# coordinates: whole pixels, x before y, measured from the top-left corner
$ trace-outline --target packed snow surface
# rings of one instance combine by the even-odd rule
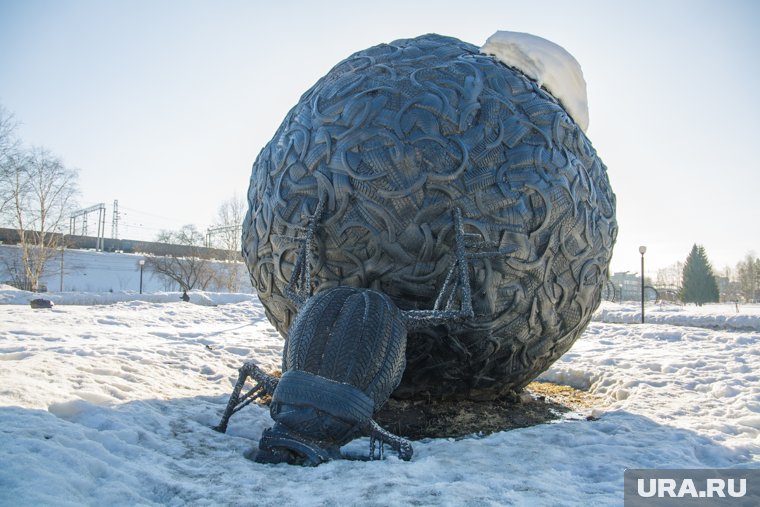
[[[0,394],[0,505],[503,505],[623,505],[623,473],[626,468],[758,468],[760,462],[760,308],[727,306],[651,308],[651,323],[634,325],[637,307],[606,304],[573,348],[544,374],[542,379],[588,390],[598,401],[592,412],[597,420],[578,419],[462,439],[430,439],[414,442],[414,458],[406,463],[389,454],[384,461],[334,461],[315,468],[257,464],[243,457],[272,422],[266,408],[251,405],[233,417],[226,435],[212,430],[224,408],[239,366],[253,358],[266,369],[279,368],[282,343],[255,296],[192,292],[189,304],[178,300],[179,294],[48,294],[58,303],[50,310],[32,310],[27,302],[36,296],[4,286],[0,290]],[[368,452],[367,439],[350,444],[353,453]],[[729,324],[738,315],[747,317],[738,327]]]
[[[551,41],[528,33],[505,31],[496,31],[480,49],[481,53],[494,56],[505,65],[516,68],[542,86],[561,102],[565,109],[583,131],[588,130],[589,118],[586,84],[580,64],[567,50]]]

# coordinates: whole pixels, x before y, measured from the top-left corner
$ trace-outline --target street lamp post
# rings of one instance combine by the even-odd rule
[[[61,236],[60,262],[60,284],[59,291],[63,293],[64,281],[64,260],[65,238],[65,233],[62,233]]]
[[[139,262],[140,270],[140,278],[139,293],[142,294],[143,288],[143,267],[144,269],[145,260],[140,258]]]
[[[644,275],[644,255],[647,249],[646,246],[640,246],[639,251],[641,255],[641,323],[643,324],[645,321],[644,304],[645,306],[644,293],[645,282]]]

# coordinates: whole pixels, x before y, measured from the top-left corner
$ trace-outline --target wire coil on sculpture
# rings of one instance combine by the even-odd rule
[[[393,396],[492,399],[522,388],[572,346],[598,307],[616,234],[615,201],[604,166],[586,136],[559,101],[527,76],[457,39],[432,34],[368,48],[339,63],[303,95],[254,162],[248,196],[249,208],[243,227],[243,252],[252,280],[270,321],[286,339],[282,381],[277,383],[253,366],[244,367],[219,429],[224,430],[229,416],[265,390],[273,393],[272,415],[277,423],[261,437],[262,460],[317,463],[336,455],[336,448],[361,433],[388,444],[408,458],[404,442],[371,423],[371,412]],[[339,370],[363,371],[380,364],[382,390],[369,389],[363,376],[332,375]],[[340,395],[361,408],[351,417],[341,412]],[[248,374],[264,387],[239,395]],[[402,322],[403,332],[381,332],[387,323]],[[330,395],[321,396],[307,386],[319,386]],[[387,354],[405,348],[403,359]],[[383,307],[385,317],[369,316]]]
[[[302,96],[254,163],[249,192],[250,209],[244,223],[243,250],[253,281],[270,320],[285,337],[296,310],[282,294],[296,260],[297,242],[293,240],[303,211],[314,204],[322,190],[330,196],[318,241],[314,274],[320,289],[340,285],[374,288],[390,296],[400,309],[431,308],[452,256],[451,247],[440,240],[452,224],[450,210],[455,206],[463,210],[466,229],[497,243],[504,257],[486,259],[472,267],[474,320],[417,331],[408,337],[406,370],[397,395],[492,397],[524,386],[570,348],[589,321],[598,304],[616,233],[615,202],[604,166],[585,135],[555,99],[523,74],[479,53],[477,47],[452,38],[430,35],[369,48],[345,59]]]

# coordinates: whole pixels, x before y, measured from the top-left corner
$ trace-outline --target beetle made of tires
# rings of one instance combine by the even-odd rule
[[[250,362],[243,367],[219,428],[223,432],[230,415],[266,392],[272,394],[271,415],[276,424],[260,438],[258,461],[316,464],[339,455],[340,446],[360,435],[370,435],[372,456],[375,443],[388,444],[407,460],[412,445],[380,428],[370,417],[390,396],[491,400],[521,389],[573,345],[598,307],[616,235],[615,201],[604,166],[585,135],[554,97],[520,72],[478,52],[476,47],[451,38],[433,34],[369,48],[342,61],[304,95],[254,162],[248,197],[250,206],[243,227],[243,255],[268,318],[286,339],[282,380],[271,378]],[[255,379],[254,388],[241,395],[247,377]]]
[[[357,437],[369,436],[371,440],[369,458],[375,458],[376,443],[379,457],[385,445],[391,446],[404,461],[412,457],[412,447],[409,442],[383,429],[372,420],[372,414],[383,405],[400,382],[406,365],[405,353],[408,330],[448,322],[462,321],[473,316],[470,288],[468,259],[502,255],[497,251],[466,251],[468,242],[475,250],[495,246],[464,233],[461,210],[452,210],[456,253],[433,309],[401,311],[386,294],[372,289],[343,286],[331,287],[315,295],[311,294],[311,256],[313,237],[324,206],[321,199],[308,227],[289,285],[284,292],[300,310],[290,329],[283,354],[282,376],[278,379],[265,373],[252,361],[244,365],[217,430],[225,433],[230,416],[264,394],[271,394],[270,413],[275,425],[263,432],[255,459],[259,462],[316,465],[341,456],[340,448]],[[256,385],[246,393],[241,395],[245,383],[251,377]]]

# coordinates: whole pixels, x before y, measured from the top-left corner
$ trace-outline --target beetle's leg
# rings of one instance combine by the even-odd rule
[[[462,213],[459,208],[454,208],[454,223],[456,243],[454,252],[455,259],[450,268],[432,309],[428,310],[409,310],[401,312],[408,329],[413,329],[447,322],[463,320],[474,316],[470,283],[468,259],[478,257],[502,255],[498,252],[472,253],[466,251],[466,244],[479,248],[486,246],[494,246],[491,242],[480,241],[474,244],[472,240],[476,235],[468,234],[464,232]],[[459,309],[453,309],[457,289],[461,290],[461,305]]]
[[[486,247],[493,248],[497,246],[494,242],[484,241],[480,235],[474,234],[468,234],[464,232],[462,213],[459,208],[454,208],[454,223],[456,243],[455,250],[455,259],[450,268],[434,304],[433,309],[429,310],[413,310],[401,311],[408,330],[442,323],[465,320],[474,316],[470,283],[468,259],[504,256],[506,252],[498,251],[477,252],[467,251],[466,247],[477,249]],[[461,304],[459,309],[453,309],[457,289],[461,289]]]
[[[253,362],[246,362],[239,370],[239,376],[219,424],[213,427],[214,430],[225,433],[227,428],[228,422],[231,416],[255,400],[264,396],[273,394],[279,379],[265,373]],[[241,396],[241,392],[245,384],[249,377],[254,381],[254,387]]]
[[[375,455],[375,448],[377,443],[380,443],[379,454],[379,459],[382,459],[383,446],[387,445],[397,452],[399,458],[405,461],[409,461],[413,454],[413,449],[411,443],[407,440],[391,433],[380,426],[374,420],[370,419],[365,423],[363,431],[370,436],[370,460],[377,459]]]
[[[310,267],[312,264],[312,250],[315,232],[318,223],[324,210],[324,199],[320,199],[317,205],[315,212],[308,220],[305,236],[299,248],[299,253],[294,266],[291,278],[284,290],[285,296],[289,298],[297,308],[301,307],[311,295],[311,276]]]

